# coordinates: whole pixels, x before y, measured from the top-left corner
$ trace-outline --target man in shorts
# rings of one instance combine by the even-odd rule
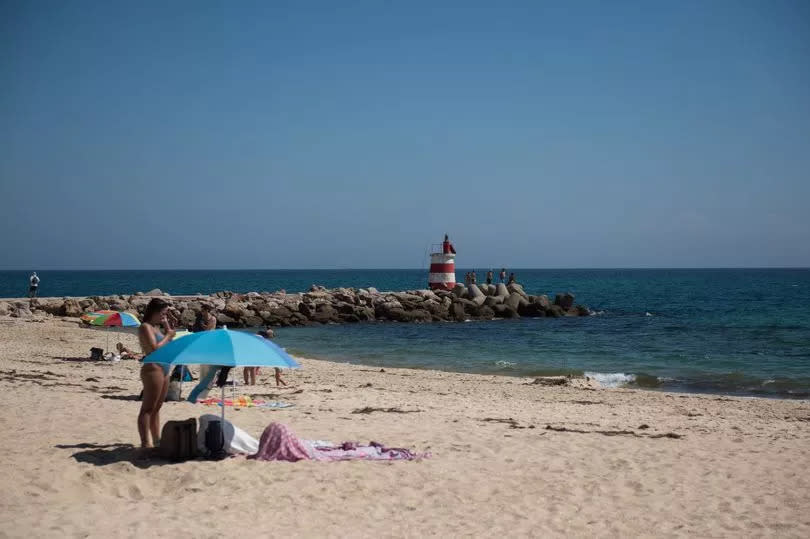
[[[38,288],[40,280],[36,273],[37,272],[33,272],[29,279],[29,298],[36,298],[37,296]]]

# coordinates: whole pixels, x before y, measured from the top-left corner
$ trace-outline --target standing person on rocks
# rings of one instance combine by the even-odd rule
[[[500,283],[504,283],[506,280],[506,272],[505,268],[502,268],[499,274],[499,281]]]
[[[492,270],[489,270],[486,275],[486,284],[489,285],[493,283],[494,274]]]
[[[36,272],[33,272],[29,279],[29,298],[36,298],[37,296],[38,288],[40,281],[39,277],[38,277]]]
[[[138,429],[142,448],[150,448],[159,444],[160,428],[159,412],[166,397],[169,383],[168,371],[164,366],[154,363],[145,363],[141,368],[140,376],[143,384],[143,388],[141,408],[138,417]],[[140,345],[145,356],[171,341],[176,333],[168,320],[169,303],[159,298],[155,298],[150,301],[145,310],[143,320],[138,333]],[[158,328],[160,324],[163,328],[164,334]]]
[[[471,282],[471,273],[466,271],[464,281],[465,279],[465,286],[469,286]]]
[[[516,282],[515,276],[514,272],[510,273],[509,279],[507,285],[512,284]]]
[[[445,233],[443,244],[443,254],[456,254],[456,252],[452,244],[449,240],[449,236]]]
[[[473,270],[470,275],[470,283],[472,284],[476,284],[477,282],[477,276],[475,271]]]

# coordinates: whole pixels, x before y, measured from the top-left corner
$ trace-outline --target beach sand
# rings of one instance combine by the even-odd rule
[[[240,393],[296,404],[292,409],[227,409],[228,420],[257,437],[269,422],[283,422],[305,439],[374,441],[433,453],[431,458],[414,462],[252,462],[241,458],[173,464],[136,460],[139,363],[84,362],[90,347],[106,344],[104,332],[79,327],[76,319],[21,320],[0,317],[0,425],[4,449],[0,464],[3,486],[0,490],[0,537],[159,537],[284,536],[301,537],[542,536],[587,536],[810,537],[810,402],[664,393],[648,391],[543,386],[521,378],[368,367],[303,359],[303,369],[284,374],[291,387],[277,390],[267,369],[261,374],[261,385],[240,389]],[[219,408],[167,402],[162,411],[162,421],[218,412]],[[411,411],[354,413],[366,407]],[[134,334],[112,336],[135,348]]]

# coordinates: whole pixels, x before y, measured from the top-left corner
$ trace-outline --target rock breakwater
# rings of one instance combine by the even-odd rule
[[[141,315],[152,297],[161,296],[170,301],[172,313],[182,327],[191,325],[205,303],[214,306],[218,323],[230,327],[287,326],[303,326],[315,324],[371,322],[378,321],[422,323],[445,321],[488,320],[500,318],[583,316],[591,314],[587,306],[575,305],[572,293],[557,294],[552,301],[547,295],[528,295],[519,284],[477,285],[466,286],[459,284],[451,291],[418,290],[399,292],[380,292],[373,288],[344,288],[328,289],[313,284],[309,292],[288,294],[283,291],[244,294],[225,291],[209,295],[187,296],[169,296],[156,289],[149,292],[130,295],[0,300],[0,315],[24,318],[48,316],[79,317],[85,312],[105,309],[127,311]]]

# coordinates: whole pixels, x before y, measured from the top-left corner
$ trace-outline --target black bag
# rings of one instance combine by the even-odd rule
[[[231,367],[221,367],[216,381],[216,387],[222,387],[226,384],[229,372],[231,369]]]
[[[221,422],[218,420],[212,420],[208,422],[205,434],[205,445],[207,452],[207,458],[214,460],[220,460],[226,457],[227,455],[224,449],[225,441]]]
[[[195,417],[184,421],[167,421],[164,425],[162,430],[159,451],[161,457],[173,462],[178,462],[196,458],[198,456],[197,447],[197,422]]]
[[[96,347],[92,347],[90,350],[90,359],[95,361],[99,361],[103,359],[103,349]]]

